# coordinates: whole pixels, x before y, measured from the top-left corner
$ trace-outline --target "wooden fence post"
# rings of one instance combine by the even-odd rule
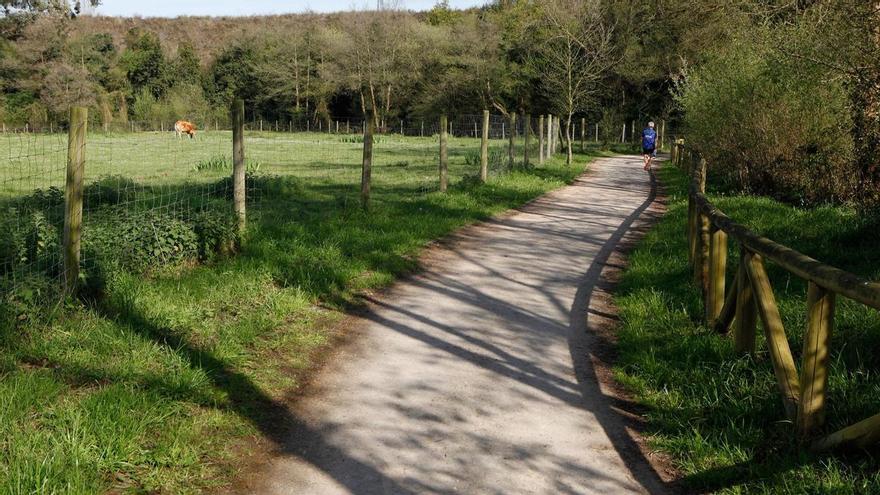
[[[745,265],[751,282],[757,307],[763,326],[772,364],[788,419],[796,420],[800,393],[799,379],[773,292],[761,256],[754,254],[750,254]]]
[[[232,111],[233,135],[233,207],[238,220],[239,243],[246,228],[246,197],[244,135],[244,101],[241,99],[236,99],[233,103]]]
[[[510,127],[508,147],[509,161],[508,167],[513,170],[515,163],[515,148],[516,126],[516,122],[517,116],[516,112],[510,112]]]
[[[582,117],[581,122],[580,134],[581,148],[581,152],[584,153],[586,152],[586,119]]]
[[[727,253],[728,249],[728,235],[723,231],[712,224],[710,233],[709,267],[708,280],[708,288],[707,299],[705,307],[706,311],[706,322],[712,325],[720,315],[725,298]]]
[[[665,133],[665,119],[663,119],[662,118],[660,127],[659,146],[659,151],[664,151]]]
[[[828,366],[830,337],[833,330],[835,299],[835,293],[819,286],[809,281],[807,302],[808,318],[807,330],[804,337],[803,358],[801,377],[800,399],[797,420],[798,431],[802,438],[808,436],[824,423],[825,402],[828,385]]]
[[[561,121],[558,115],[554,120],[554,152],[557,153],[561,152],[562,147],[561,136]]]
[[[539,162],[539,164],[543,165],[545,157],[544,142],[544,127],[545,123],[544,116],[543,114],[539,116],[538,131]]]
[[[361,205],[364,212],[369,210],[371,182],[371,177],[373,150],[373,137],[375,130],[375,119],[372,111],[368,114],[363,131],[363,144],[362,170],[361,187]]]
[[[738,269],[738,277],[736,311],[733,335],[733,343],[735,352],[742,354],[746,353],[753,354],[755,350],[756,322],[757,316],[752,288],[745,265],[750,262],[750,255],[744,246],[740,246],[740,261]]]
[[[448,124],[447,116],[445,114],[440,116],[440,153],[439,168],[440,190],[442,192],[446,192],[447,188],[448,176]]]
[[[489,130],[489,126],[490,114],[489,110],[484,110],[483,114],[481,146],[480,179],[482,183],[486,183],[488,176],[488,152]]]
[[[595,142],[598,143],[599,141],[599,125],[597,122],[595,125]]]
[[[531,115],[527,113],[524,116],[523,124],[524,130],[524,157],[523,164],[524,168],[528,168],[529,164],[529,154],[531,134]]]
[[[553,156],[552,134],[553,122],[553,115],[548,113],[547,118],[547,136],[546,143],[547,147],[546,152],[546,158],[549,159]]]
[[[85,162],[85,150],[87,133],[88,109],[84,107],[71,107],[69,113],[68,151],[65,193],[65,214],[63,234],[63,280],[65,293],[70,295],[75,292],[79,276],[80,253],[83,211],[83,182]]]

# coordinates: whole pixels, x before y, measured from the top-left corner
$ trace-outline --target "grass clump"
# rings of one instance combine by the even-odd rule
[[[632,254],[616,298],[621,318],[617,378],[631,389],[639,401],[648,406],[649,430],[652,446],[671,454],[684,477],[685,486],[695,490],[737,493],[880,493],[879,463],[871,453],[862,453],[810,455],[795,442],[793,425],[786,421],[763,337],[759,335],[757,354],[753,357],[735,355],[730,338],[715,334],[699,321],[703,311],[698,290],[691,282],[685,232],[687,209],[685,176],[668,165],[659,172],[670,196],[669,211]],[[798,209],[763,197],[714,195],[712,199],[723,212],[761,234],[825,262],[872,279],[880,278],[877,223],[845,207]],[[860,305],[839,297],[831,348],[828,421],[822,433],[831,432],[880,412],[880,356],[868,351],[880,345],[880,315]],[[768,270],[796,363],[800,361],[806,318],[806,287],[803,281],[768,262]],[[731,242],[728,281],[732,280],[738,258]]]

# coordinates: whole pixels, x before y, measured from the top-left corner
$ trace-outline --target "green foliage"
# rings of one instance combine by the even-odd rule
[[[709,178],[721,179],[724,187],[771,196],[796,204],[815,204],[827,201],[845,201],[853,198],[854,191],[851,141],[848,130],[851,126],[846,92],[839,82],[818,68],[787,63],[761,39],[756,37],[731,43],[713,59],[687,74],[678,86],[676,97],[684,112],[689,144],[704,152],[710,167]]]
[[[119,63],[126,71],[128,79],[134,92],[140,95],[142,91],[157,98],[163,95],[171,83],[169,75],[169,65],[166,59],[158,36],[152,32],[134,28],[127,34],[126,41],[127,48],[122,55]]]
[[[232,171],[233,167],[232,162],[227,155],[218,155],[206,160],[202,160],[193,167],[193,171]],[[255,174],[259,173],[261,165],[260,162],[247,159],[245,161],[246,174]]]

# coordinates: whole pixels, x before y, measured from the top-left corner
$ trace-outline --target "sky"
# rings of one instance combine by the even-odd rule
[[[187,15],[235,16],[289,13],[299,13],[308,11],[323,12],[346,10],[362,10],[366,8],[375,8],[377,0],[202,0],[102,0],[102,4],[96,9],[99,14],[114,16],[172,17]],[[436,0],[398,0],[403,8],[410,10],[428,10],[436,4]],[[450,0],[449,5],[454,8],[466,8],[485,4],[489,0]]]

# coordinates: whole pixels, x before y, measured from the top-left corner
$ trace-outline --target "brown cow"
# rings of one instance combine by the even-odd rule
[[[179,138],[184,134],[188,134],[190,138],[194,138],[196,127],[193,123],[186,121],[182,120],[178,120],[174,125],[174,129],[178,138]]]

